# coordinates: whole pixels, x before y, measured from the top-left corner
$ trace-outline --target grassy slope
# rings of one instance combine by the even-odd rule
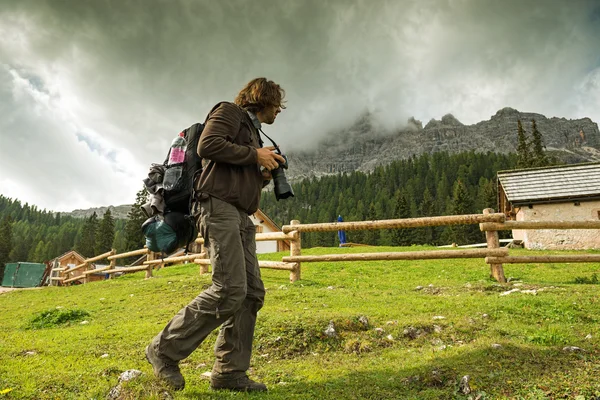
[[[575,277],[591,275],[599,270],[597,264],[505,265],[506,276],[520,278],[520,288],[547,288],[536,295],[517,293],[500,297],[501,292],[514,287],[512,282],[503,287],[488,279],[489,268],[480,260],[436,260],[430,261],[350,262],[303,264],[302,280],[290,285],[286,271],[262,270],[268,296],[257,325],[252,375],[270,385],[270,393],[251,398],[288,399],[373,399],[406,398],[425,399],[462,398],[457,392],[459,378],[469,374],[474,395],[481,394],[483,398],[557,398],[600,395],[599,370],[598,285],[573,284]],[[144,376],[124,385],[121,399],[163,398],[164,388],[154,377],[142,354],[145,346],[176,312],[210,283],[210,276],[199,276],[196,265],[174,266],[155,272],[155,279],[143,280],[143,272],[80,286],[17,291],[0,295],[0,389],[14,389],[0,398],[78,399],[104,398],[122,371],[134,368],[144,372]],[[183,392],[171,393],[176,398],[240,398],[248,395],[211,392],[201,374],[210,370],[215,333],[181,365],[188,384]],[[59,307],[89,311],[88,325],[75,322],[65,326],[32,330],[25,327],[37,313]],[[326,254],[334,252],[363,252],[366,248],[305,250],[302,254]],[[329,339],[322,333],[332,319],[340,335]],[[412,340],[402,334],[411,325],[425,334]],[[572,353],[561,350],[568,345],[579,346],[587,351]],[[368,330],[357,319],[362,315],[369,317]],[[275,260],[283,254],[271,254],[261,258]],[[389,251],[398,249],[372,248],[368,251]],[[373,329],[378,327],[385,329],[382,336]],[[522,250],[511,250],[512,254],[527,254]],[[491,347],[494,342],[503,345],[498,350]]]

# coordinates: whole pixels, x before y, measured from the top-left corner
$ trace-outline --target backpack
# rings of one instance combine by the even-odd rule
[[[197,232],[193,209],[195,197],[194,189],[197,178],[202,171],[202,160],[197,151],[199,139],[204,127],[202,123],[196,123],[183,131],[186,142],[185,159],[182,164],[168,165],[170,149],[165,160],[162,164],[152,164],[148,176],[144,182],[151,198],[149,204],[143,205],[142,209],[149,218],[142,225],[142,231],[146,240],[146,247],[152,251],[168,254],[185,245],[187,253],[189,245],[197,238]],[[168,190],[163,187],[163,179],[169,168],[182,167],[181,174],[172,188]]]

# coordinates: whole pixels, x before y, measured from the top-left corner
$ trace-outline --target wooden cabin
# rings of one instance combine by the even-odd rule
[[[498,171],[498,203],[500,212],[505,212],[507,219],[519,221],[596,221],[600,219],[600,163],[580,164],[506,171]],[[566,230],[545,229],[541,230],[513,230],[513,238],[523,241],[525,248],[532,249],[600,249],[600,230],[589,229]]]

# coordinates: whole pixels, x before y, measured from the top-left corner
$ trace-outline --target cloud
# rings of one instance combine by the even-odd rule
[[[305,0],[157,1],[133,0],[44,2],[23,0],[16,2],[4,1],[0,13],[0,58],[3,62],[1,103],[4,119],[0,124],[3,160],[0,193],[29,198],[41,206],[55,209],[132,202],[148,164],[162,160],[170,141],[181,129],[203,119],[214,103],[232,98],[245,83],[256,76],[266,76],[283,85],[288,95],[288,107],[266,131],[286,150],[314,147],[329,132],[348,126],[368,110],[383,130],[399,129],[411,115],[424,122],[451,113],[467,125],[488,118],[504,106],[554,116],[600,120],[598,99],[592,91],[600,61],[591,49],[598,48],[600,35],[599,2],[580,0],[576,7],[562,1],[422,0]],[[36,150],[45,154],[29,158],[38,173],[16,181],[5,177],[6,166]],[[77,195],[67,196],[49,188],[24,190],[23,186],[37,187],[36,176],[45,183],[61,176],[62,187]],[[51,172],[41,164],[42,160],[57,165]],[[21,146],[24,138],[41,145]]]

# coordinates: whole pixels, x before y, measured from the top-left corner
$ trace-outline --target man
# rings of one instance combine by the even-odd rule
[[[178,367],[179,361],[190,355],[215,328],[222,326],[215,346],[215,360],[211,377],[211,388],[239,391],[267,391],[266,385],[252,380],[246,375],[250,362],[257,313],[263,304],[265,292],[256,256],[255,227],[249,217],[258,209],[262,187],[271,179],[270,171],[277,168],[284,158],[273,152],[274,147],[263,147],[259,132],[262,123],[272,124],[283,107],[285,92],[279,85],[264,78],[258,78],[249,82],[240,92],[233,103],[218,103],[209,114],[198,144],[198,152],[204,161],[204,168],[196,185],[199,209],[198,225],[210,257],[212,268],[212,285],[183,308],[152,341],[146,348],[146,357],[153,367],[155,374],[177,390],[184,389],[185,381]]]

